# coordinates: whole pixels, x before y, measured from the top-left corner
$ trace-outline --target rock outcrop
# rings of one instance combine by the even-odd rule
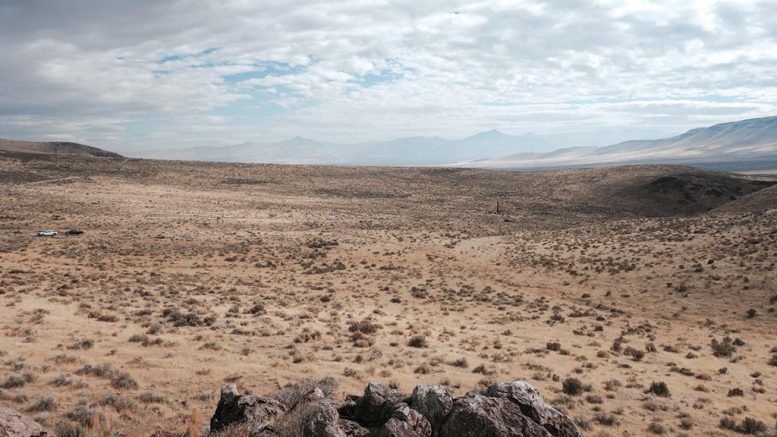
[[[453,407],[453,399],[447,389],[440,385],[419,385],[414,388],[411,403],[413,408],[427,418],[436,434]]]
[[[53,437],[55,434],[48,430],[33,420],[12,409],[1,408],[0,411],[0,437]]]
[[[241,395],[234,384],[230,384],[221,389],[221,396],[216,411],[210,421],[210,428],[211,432],[217,432],[233,424],[248,423],[262,424],[271,421],[286,411],[285,406],[277,400],[246,395]]]
[[[430,423],[422,414],[405,404],[399,404],[386,422],[377,434],[380,437],[431,437],[432,433],[432,427]]]
[[[341,426],[338,411],[332,403],[324,400],[317,400],[310,404],[310,410],[304,417],[300,417],[302,425],[303,436],[332,437],[347,437],[347,435]]]
[[[240,395],[232,384],[223,388],[216,412],[211,420],[211,431],[215,433],[232,424],[253,424],[262,431],[251,435],[272,436],[283,432],[276,430],[297,430],[306,436],[317,437],[561,437],[577,437],[581,436],[571,419],[544,402],[537,390],[523,380],[507,383],[496,383],[483,390],[454,399],[446,388],[440,385],[418,385],[410,396],[383,384],[369,383],[361,396],[349,395],[343,403],[325,396],[313,383],[313,388],[299,397],[302,401],[287,408],[275,399]]]
[[[340,409],[340,414],[346,418],[356,421],[366,427],[380,427],[388,421],[399,404],[409,402],[409,396],[382,384],[370,382],[365,389],[363,396],[359,397],[351,396],[353,403],[345,406]]]
[[[545,403],[537,390],[525,381],[515,381],[511,383],[497,383],[490,386],[485,392],[486,396],[497,398],[504,398],[518,405],[523,413],[533,421],[544,427],[551,435],[561,437],[574,437],[580,435],[571,419]]]

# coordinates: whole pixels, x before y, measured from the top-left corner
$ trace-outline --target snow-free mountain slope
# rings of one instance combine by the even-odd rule
[[[515,154],[493,159],[485,159],[461,164],[465,166],[507,168],[564,167],[582,165],[595,165],[633,163],[682,163],[687,164],[741,161],[777,158],[777,116],[720,124],[704,128],[694,129],[674,137],[656,140],[634,140],[603,147],[573,148],[563,149],[548,153],[528,155],[524,154]]]

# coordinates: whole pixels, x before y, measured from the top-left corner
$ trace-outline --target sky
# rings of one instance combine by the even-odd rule
[[[521,0],[469,1],[447,0],[292,0],[128,1],[106,0],[0,0],[0,138],[77,141],[121,152],[182,147],[277,141],[296,136],[347,143],[413,136],[460,138],[493,128],[510,134],[619,131],[628,134],[677,134],[687,129],[740,119],[777,115],[777,1]]]

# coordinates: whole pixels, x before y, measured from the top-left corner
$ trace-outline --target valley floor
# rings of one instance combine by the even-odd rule
[[[4,158],[0,160],[0,369],[0,405],[27,412],[52,428],[62,421],[90,421],[96,411],[105,429],[147,435],[158,429],[180,432],[209,419],[224,383],[235,382],[244,392],[267,393],[304,378],[336,377],[341,393],[357,393],[370,380],[396,384],[406,391],[418,383],[444,383],[459,395],[491,381],[525,379],[538,388],[545,399],[574,419],[585,435],[641,435],[662,430],[669,435],[727,435],[749,417],[774,430],[777,411],[777,209],[718,208],[721,201],[660,190],[644,196],[641,187],[661,178],[694,173],[694,181],[721,176],[667,166],[520,174],[463,170],[376,169],[177,163],[131,160],[60,160]],[[561,390],[568,377],[581,381],[581,392]],[[35,238],[36,230],[59,229],[57,238]],[[669,392],[650,392],[651,383],[665,383]],[[755,187],[738,187],[742,203]],[[61,235],[70,228],[84,230],[83,236]]]

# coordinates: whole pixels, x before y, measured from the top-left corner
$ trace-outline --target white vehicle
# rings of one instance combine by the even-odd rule
[[[59,235],[57,231],[49,230],[42,230],[44,231],[40,231],[36,234],[40,237],[47,237]]]

